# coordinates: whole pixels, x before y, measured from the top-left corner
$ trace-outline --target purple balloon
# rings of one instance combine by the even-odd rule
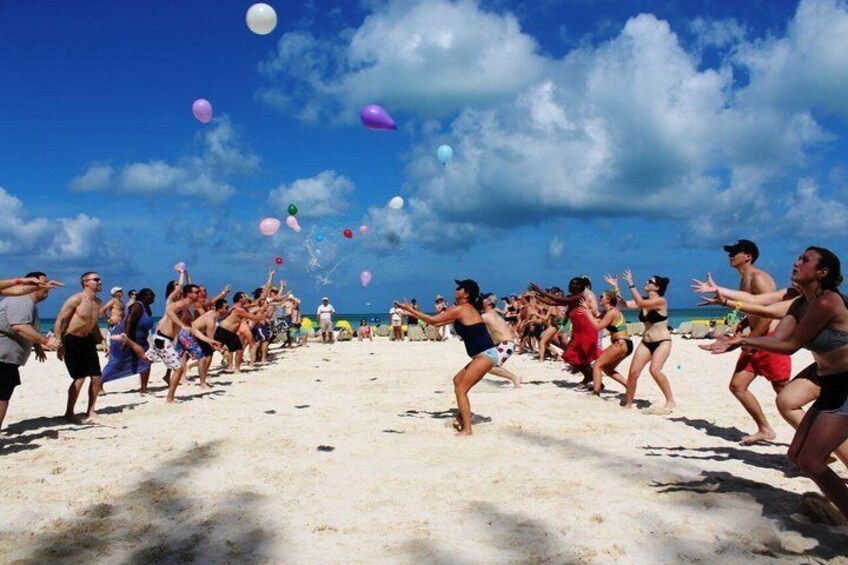
[[[196,99],[192,105],[192,113],[197,120],[205,124],[210,122],[212,118],[212,107],[209,101],[205,99]]]
[[[372,130],[396,130],[397,128],[395,121],[382,107],[374,104],[370,104],[362,109],[360,115],[362,123],[368,128]]]

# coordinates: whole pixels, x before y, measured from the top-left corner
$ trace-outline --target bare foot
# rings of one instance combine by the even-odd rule
[[[213,388],[212,386],[206,383],[202,383],[198,386],[203,389],[209,389]]]
[[[743,437],[739,444],[743,445],[752,445],[760,442],[774,440],[776,437],[775,431],[768,429],[766,430],[761,430],[754,434]]]
[[[518,380],[513,381],[514,387],[515,388],[522,388],[522,384],[520,379],[516,379]]]
[[[97,414],[95,413],[88,413],[84,415],[82,419],[84,423],[98,423],[100,420]]]
[[[453,428],[458,432],[462,432],[462,426],[459,420],[455,419],[452,424]]]
[[[464,430],[456,433],[455,435],[459,437],[471,436],[472,434],[471,430]]]
[[[67,412],[64,416],[64,419],[73,424],[82,424],[84,420],[80,418],[73,414],[67,414]]]

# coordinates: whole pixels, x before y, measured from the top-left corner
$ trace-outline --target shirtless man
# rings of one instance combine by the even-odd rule
[[[94,417],[96,400],[99,393],[101,381],[101,370],[96,346],[103,340],[98,324],[102,301],[96,296],[102,289],[102,280],[96,272],[88,272],[81,275],[80,282],[83,290],[67,299],[63,305],[56,319],[53,332],[62,342],[57,351],[57,358],[64,361],[72,382],[69,388],[65,419],[73,423],[83,423],[74,413],[75,405],[86,378],[90,378],[88,410],[84,419]]]
[[[108,336],[111,336],[113,330],[125,315],[126,307],[122,301],[123,295],[123,289],[120,287],[113,287],[110,292],[111,299],[100,309],[99,315],[107,324],[108,331],[107,332]],[[110,348],[106,346],[105,356],[108,357]]]
[[[758,374],[767,378],[777,394],[788,383],[791,372],[791,356],[743,348],[729,386],[730,390],[754,420],[758,428],[756,433],[744,437],[740,443],[747,445],[774,439],[776,435],[766,418],[757,399],[748,389]],[[724,246],[724,250],[728,253],[730,264],[741,275],[740,289],[755,295],[769,293],[776,290],[775,282],[769,274],[753,265],[760,254],[754,242],[742,239],[731,245]],[[779,320],[770,320],[750,315],[736,327],[736,335],[740,334],[745,327],[750,327],[749,337],[771,335]]]
[[[204,356],[198,360],[198,367],[200,383],[201,388],[208,388],[206,381],[206,377],[212,361],[214,350],[223,347],[214,338],[217,319],[227,316],[229,309],[226,299],[220,298],[214,304],[214,308],[207,311],[202,315],[196,318],[191,325],[194,331],[200,333],[208,338],[208,342],[204,340],[198,340],[199,347],[203,350]]]
[[[188,284],[181,288],[180,298],[167,304],[165,314],[158,322],[152,345],[148,357],[157,358],[172,372],[168,380],[169,388],[166,399],[167,403],[173,403],[175,392],[185,368],[183,360],[183,352],[178,346],[178,334],[183,328],[190,327],[194,317],[190,309],[193,304],[199,300],[200,293],[198,285]],[[177,290],[172,291],[172,296],[177,296]]]
[[[516,347],[511,329],[504,319],[497,312],[495,306],[496,298],[491,293],[484,296],[482,318],[495,345],[498,356],[498,362],[489,372],[489,374],[505,378],[511,381],[516,389],[521,387],[521,377],[503,368],[504,364],[515,351]]]
[[[231,358],[228,364],[230,368],[236,372],[240,372],[243,359],[243,345],[238,333],[242,322],[246,320],[259,320],[263,318],[263,314],[251,314],[247,309],[249,305],[249,296],[244,292],[237,292],[234,296],[234,303],[226,318],[220,322],[214,334],[215,340],[223,344],[229,352]],[[235,360],[232,359],[232,354],[234,354]]]

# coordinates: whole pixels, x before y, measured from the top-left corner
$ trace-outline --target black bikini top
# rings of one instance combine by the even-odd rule
[[[458,319],[454,324],[455,331],[462,339],[469,357],[473,357],[486,350],[495,347],[494,343],[483,321],[469,326],[463,325]]]
[[[644,323],[655,324],[659,322],[666,321],[669,317],[660,314],[658,310],[652,309],[647,312],[647,314],[642,311],[641,310],[638,317],[640,321]]]

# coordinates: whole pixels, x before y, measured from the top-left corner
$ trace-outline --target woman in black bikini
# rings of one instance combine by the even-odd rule
[[[638,379],[646,365],[650,364],[649,370],[665,398],[665,406],[650,411],[663,414],[669,414],[676,406],[669,382],[662,370],[671,350],[671,335],[667,323],[668,306],[664,295],[669,282],[668,278],[655,275],[648,280],[643,288],[648,297],[643,297],[635,286],[630,270],[625,270],[623,276],[633,296],[633,300],[625,301],[627,308],[640,308],[639,320],[646,325],[642,340],[636,349],[630,366],[624,403],[624,408],[632,408]],[[608,281],[618,291],[618,280],[607,276]]]
[[[792,304],[772,336],[751,338],[733,337],[716,344],[710,349],[719,354],[741,345],[778,353],[792,354],[802,347],[810,350],[816,363],[817,377],[821,385],[821,394],[801,421],[787,455],[803,474],[815,481],[824,494],[848,520],[848,486],[828,465],[828,457],[848,439],[848,298],[841,294],[838,288],[842,281],[840,260],[830,250],[810,246],[793,265],[792,282],[802,293]]]
[[[498,363],[498,354],[494,343],[487,329],[480,312],[483,307],[483,301],[478,284],[473,280],[468,279],[456,282],[457,286],[455,293],[455,307],[433,317],[412,308],[408,305],[395,302],[395,306],[430,325],[441,326],[453,323],[455,331],[462,339],[471,361],[453,377],[458,409],[458,417],[454,424],[459,434],[464,436],[472,434],[470,402],[468,398],[468,391],[488,373]]]

